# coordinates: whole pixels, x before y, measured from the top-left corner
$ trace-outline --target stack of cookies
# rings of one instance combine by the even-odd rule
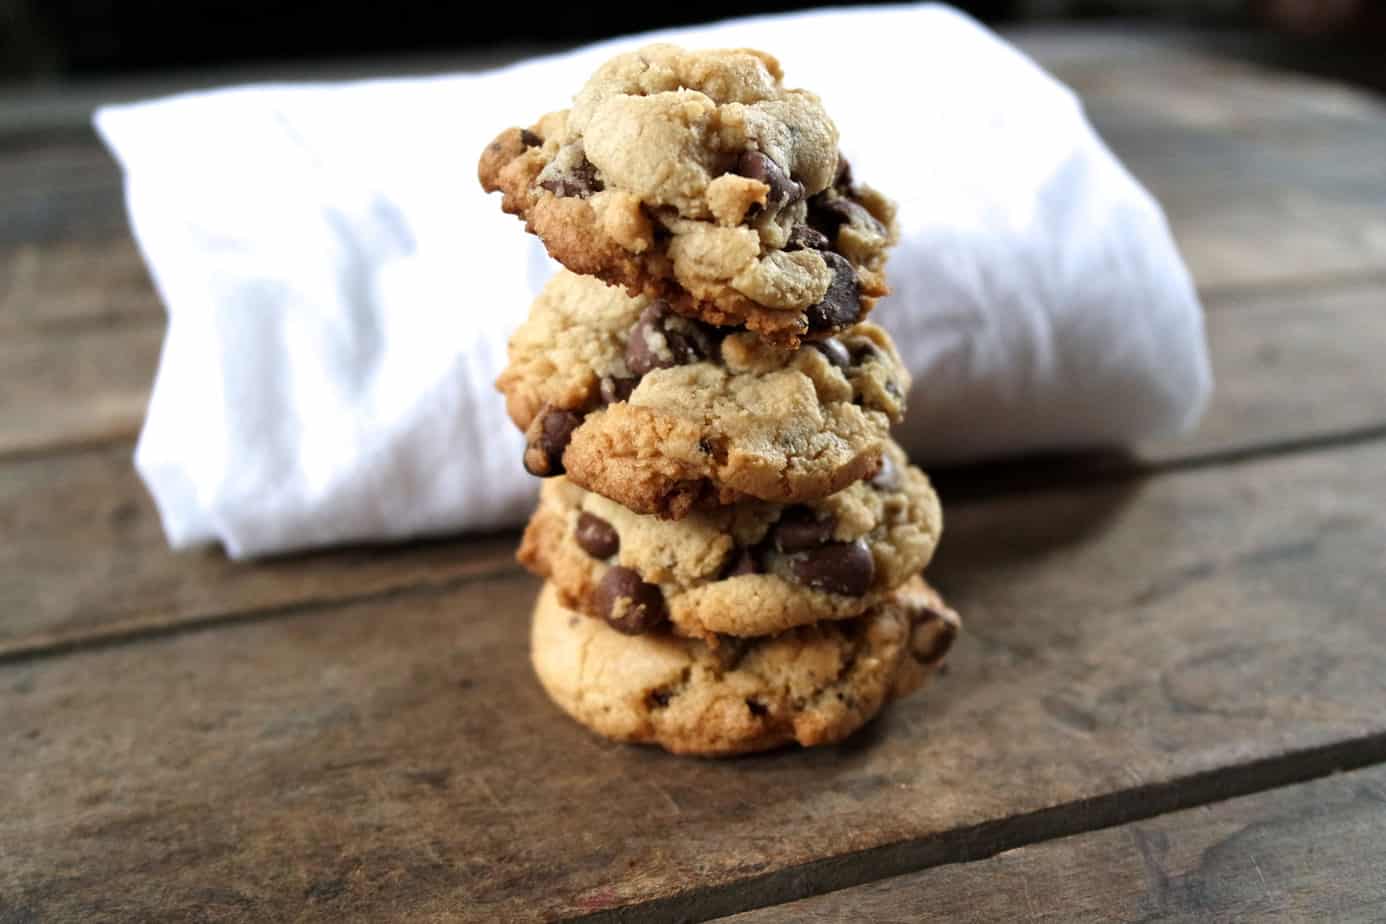
[[[714,755],[838,741],[868,721],[885,703],[918,687],[941,662],[957,631],[958,618],[919,577],[939,541],[942,513],[929,481],[888,437],[903,414],[909,378],[888,335],[863,319],[885,289],[883,266],[895,229],[891,203],[856,180],[838,150],[837,130],[813,93],[783,87],[778,63],[767,54],[747,50],[693,52],[661,44],[618,56],[599,69],[567,109],[501,134],[482,154],[480,178],[565,267],[546,287],[510,344],[510,363],[498,382],[513,421],[526,432],[525,467],[546,480],[519,554],[523,564],[547,579],[533,614],[531,658],[551,698],[578,721],[611,739],[656,742],[673,752]]]

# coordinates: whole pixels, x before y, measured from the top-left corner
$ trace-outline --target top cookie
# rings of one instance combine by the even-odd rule
[[[478,169],[483,188],[503,192],[503,209],[522,217],[555,258],[576,273],[595,275],[632,291],[664,298],[677,312],[716,325],[742,325],[784,346],[832,334],[862,319],[886,289],[883,273],[886,250],[895,240],[893,205],[873,190],[855,183],[837,148],[837,130],[814,94],[782,86],[779,62],[765,53],[748,50],[688,51],[669,45],[654,45],[612,58],[593,75],[569,109],[544,116],[530,129],[509,128],[484,150]]]

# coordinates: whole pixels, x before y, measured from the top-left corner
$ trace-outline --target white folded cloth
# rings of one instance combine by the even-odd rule
[[[505,342],[553,267],[540,246],[477,185],[474,166],[483,147],[499,130],[564,106],[598,64],[614,53],[660,38],[695,47],[751,46],[779,56],[791,85],[814,89],[836,121],[855,175],[898,201],[902,240],[887,268],[893,291],[871,317],[893,332],[916,380],[899,438],[920,463],[962,461],[1030,451],[1116,446],[1184,431],[1196,422],[1211,388],[1201,309],[1159,207],[1096,137],[1074,95],[993,33],[945,6],[922,5],[766,17],[622,39],[480,75],[234,88],[100,110],[96,127],[124,167],[131,224],[169,314],[169,327],[136,460],[174,547],[220,540],[235,558],[327,545],[521,524],[538,488],[521,466],[522,442],[491,385],[505,362]]]

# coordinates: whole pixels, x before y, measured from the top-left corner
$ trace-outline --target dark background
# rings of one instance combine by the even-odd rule
[[[45,83],[66,79],[263,65],[292,60],[332,61],[446,55],[499,46],[544,48],[646,29],[794,8],[803,4],[705,0],[692,4],[678,3],[528,6],[514,3],[352,0],[174,0],[0,0],[0,81],[12,84]],[[1119,18],[1278,37],[1277,49],[1303,70],[1351,71],[1350,78],[1385,88],[1386,0],[961,0],[956,4],[993,25]]]

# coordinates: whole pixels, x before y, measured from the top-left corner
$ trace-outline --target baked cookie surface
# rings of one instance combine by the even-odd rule
[[[571,108],[544,116],[529,129],[508,128],[484,150],[477,172],[484,190],[503,193],[502,208],[524,219],[555,259],[573,271],[665,299],[674,311],[716,325],[743,326],[785,346],[834,333],[863,319],[885,289],[885,253],[896,237],[893,205],[874,190],[856,183],[837,149],[837,130],[812,92],[785,88],[777,60],[753,50],[687,51],[671,45],[654,45],[616,57],[601,66],[577,95]]]
[[[638,514],[560,478],[544,483],[540,503],[526,530],[518,557],[529,569],[553,582],[563,604],[626,632],[668,631],[688,637],[768,635],[813,622],[853,618],[882,602],[928,564],[942,532],[942,517],[938,499],[924,473],[909,464],[901,448],[890,442],[878,475],[821,499],[795,505],[750,502],[692,514],[676,522]]]
[[[533,614],[530,655],[539,680],[553,701],[580,723],[603,736],[620,741],[655,743],[674,753],[715,756],[763,750],[794,742],[808,747],[841,741],[876,715],[885,704],[918,688],[942,661],[958,631],[959,618],[922,579],[915,578],[874,609],[856,619],[799,628],[771,637],[715,646],[666,634],[631,636],[564,608],[552,583],[543,586]]]
[[[565,473],[576,483],[638,512],[672,518],[749,498],[788,504],[834,493],[876,469],[891,424],[903,418],[910,378],[886,333],[872,324],[860,324],[825,340],[786,349],[746,332],[727,333],[668,311],[666,302],[646,296],[634,298],[595,279],[562,271],[550,281],[510,343],[508,366],[497,381],[513,421],[527,433],[526,468],[540,477]]]

